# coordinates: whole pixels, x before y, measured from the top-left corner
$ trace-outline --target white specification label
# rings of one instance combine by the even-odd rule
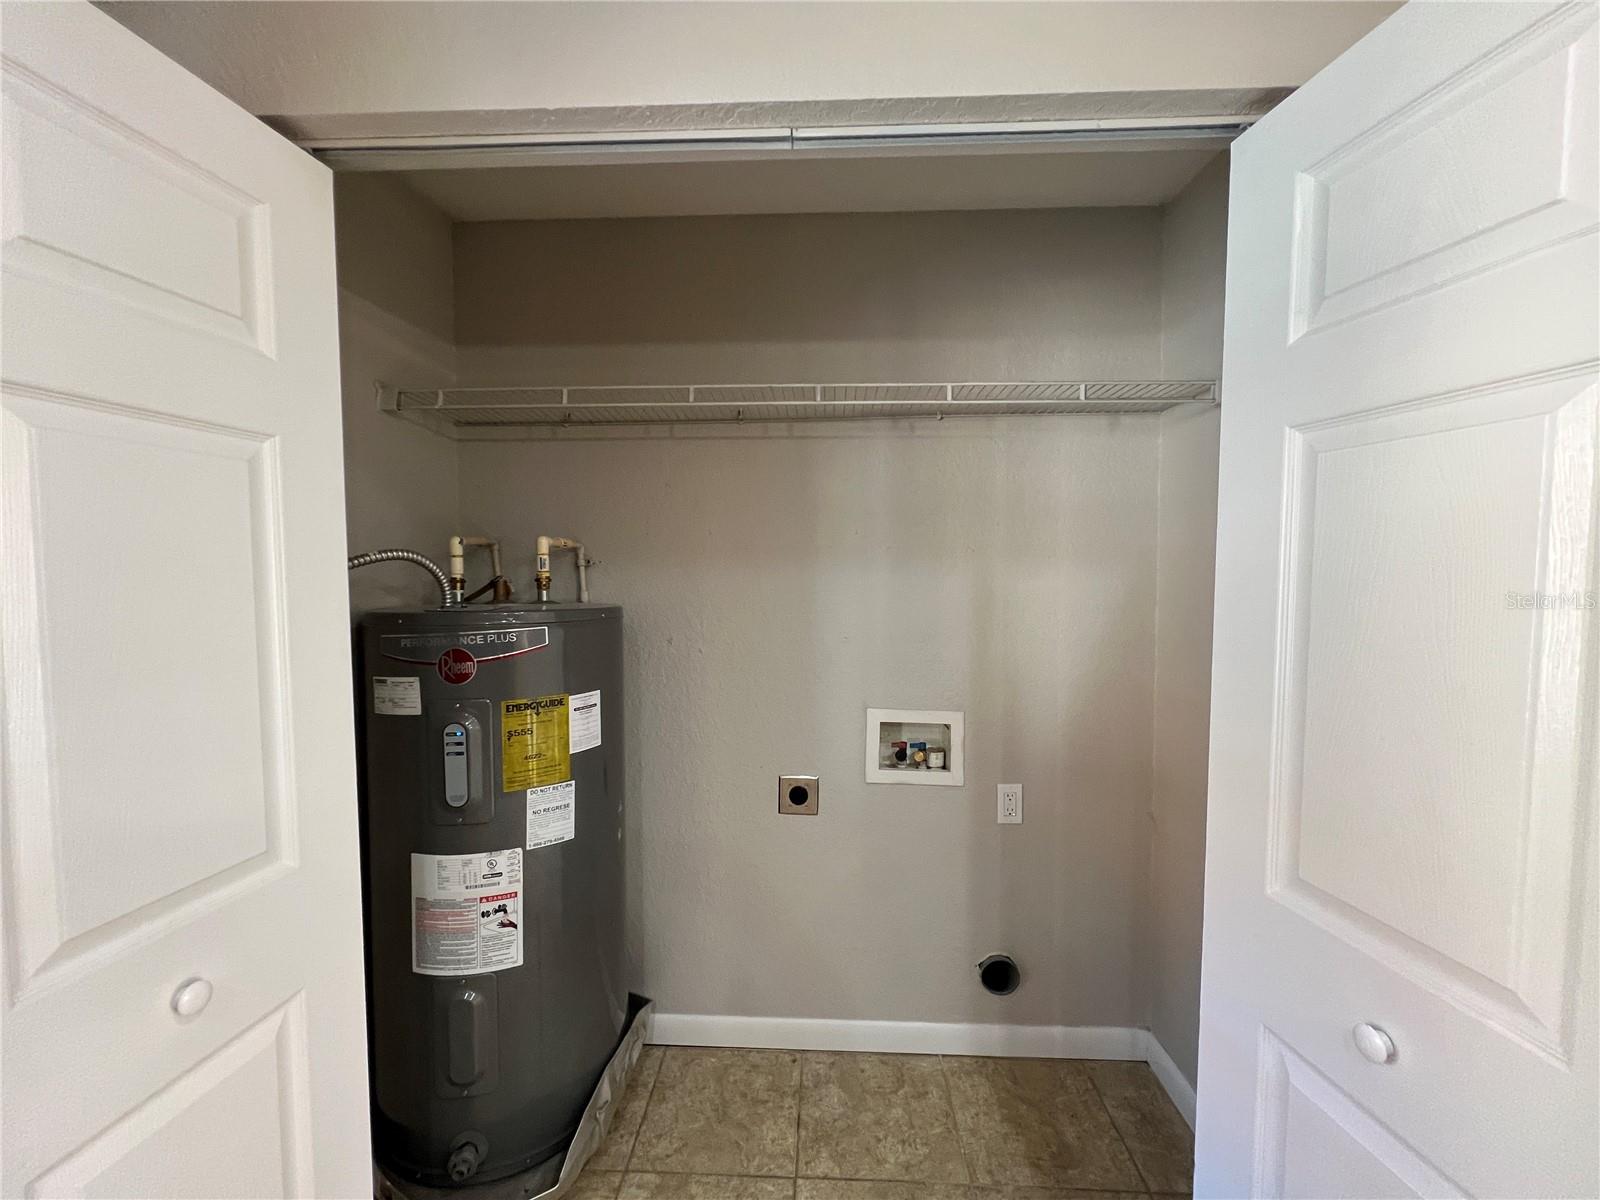
[[[572,840],[575,836],[575,782],[570,780],[563,783],[527,789],[526,848],[532,850]]]
[[[601,691],[594,691],[571,695],[569,701],[569,753],[574,753],[598,747],[602,744]]]
[[[409,716],[422,715],[422,707],[419,678],[415,676],[395,677],[382,677],[374,676],[372,681],[373,687],[373,707],[375,714]]]
[[[514,848],[480,854],[442,856],[412,853],[411,857],[412,893],[413,972],[427,975],[463,975],[520,966],[523,962],[522,901],[522,849]]]

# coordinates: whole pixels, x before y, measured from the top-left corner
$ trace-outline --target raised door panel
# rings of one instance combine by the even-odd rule
[[[1260,1037],[1259,1129],[1252,1195],[1267,1200],[1399,1200],[1412,1197],[1457,1198],[1466,1194],[1346,1093],[1267,1029]]]
[[[242,882],[274,875],[292,856],[278,642],[282,630],[274,469],[271,440],[235,431],[163,421],[12,389],[5,394],[5,529],[27,575],[12,582],[7,708],[32,731],[18,746],[35,782],[11,797],[7,911],[17,950],[15,988],[18,998],[149,934],[205,909]],[[173,590],[200,563],[202,586]]]
[[[162,318],[245,343],[271,354],[268,206],[111,117],[70,96],[22,67],[7,70],[4,85],[4,187],[3,242],[8,270],[109,297]]]
[[[1294,294],[1291,338],[1362,316],[1592,231],[1600,220],[1594,201],[1597,164],[1597,36],[1593,6],[1576,6],[1534,26],[1468,71],[1343,144],[1295,176]]]
[[[26,1189],[29,1197],[76,1197],[118,1200],[134,1196],[160,1196],[176,1200],[207,1200],[268,1196],[299,1197],[312,1195],[303,1000],[300,995],[254,1025],[36,1178]],[[207,1154],[205,1148],[227,1146],[227,1155]],[[239,1130],[250,1130],[249,1138],[239,1138]]]
[[[1271,894],[1367,952],[1552,1057],[1565,1059],[1581,919],[1576,856],[1593,802],[1580,773],[1581,729],[1594,715],[1584,687],[1584,631],[1592,593],[1596,387],[1592,368],[1291,430],[1284,556],[1286,591],[1278,782],[1273,802]]]

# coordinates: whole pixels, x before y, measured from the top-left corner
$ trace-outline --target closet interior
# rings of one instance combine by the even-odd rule
[[[1123,139],[989,135],[809,148],[796,130],[780,146],[546,147],[515,158],[326,153],[335,174],[349,541],[352,551],[396,545],[444,556],[452,535],[495,539],[513,600],[537,596],[536,535],[561,531],[586,548],[551,562],[554,599],[575,599],[580,557],[592,596],[626,612],[627,913],[628,960],[665,1014],[1032,1028],[1041,1053],[1076,1052],[1073,1030],[1149,1028],[1189,1082],[1195,1072],[1228,139],[1238,130],[1195,128]],[[961,723],[961,785],[927,789],[872,776],[874,754],[955,754],[936,734],[874,740],[868,709],[957,713]],[[433,602],[421,573],[364,571],[351,576],[355,610]],[[812,820],[786,819],[773,784],[790,776],[816,779]],[[999,954],[1021,968],[1005,991],[985,987],[977,966]],[[468,554],[469,591],[488,583],[488,559]],[[1013,810],[996,809],[998,785],[1021,785]]]

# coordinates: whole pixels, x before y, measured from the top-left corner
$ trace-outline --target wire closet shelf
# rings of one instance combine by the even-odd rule
[[[971,383],[817,384],[741,384],[408,388],[379,387],[380,408],[461,440],[546,435],[570,428],[674,425],[688,423],[795,423],[973,416],[1022,416],[1104,413],[1127,414],[1158,413],[1181,404],[1216,405],[1216,381],[1106,381]]]

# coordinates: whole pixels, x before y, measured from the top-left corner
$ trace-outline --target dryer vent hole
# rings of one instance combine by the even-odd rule
[[[993,955],[984,959],[978,966],[980,981],[985,990],[994,995],[1008,995],[1015,991],[1020,984],[1020,970],[1012,958],[1005,955]]]

